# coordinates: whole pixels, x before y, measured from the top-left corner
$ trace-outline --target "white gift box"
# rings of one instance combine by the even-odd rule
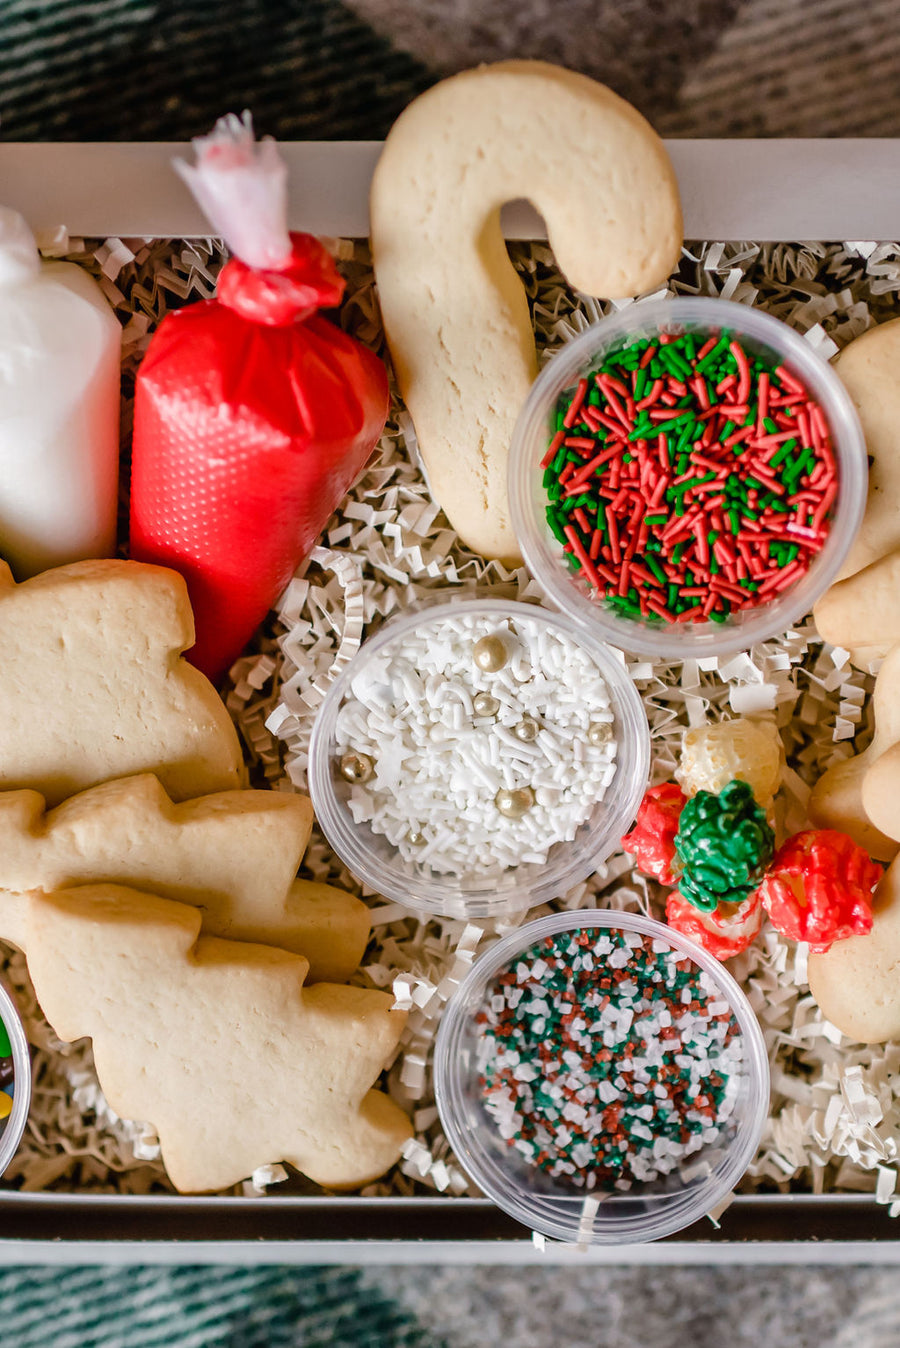
[[[408,1198],[314,1197],[215,1198],[27,1193],[0,1189],[0,1262],[394,1262],[524,1262],[532,1260],[663,1263],[900,1261],[900,1228],[870,1194],[738,1196],[718,1229],[709,1221],[656,1245],[613,1251],[532,1243],[525,1232],[486,1200],[445,1196]],[[687,239],[752,240],[887,240],[900,233],[900,140],[672,141],[667,146],[680,180]],[[109,238],[206,237],[210,231],[187,189],[169,166],[174,155],[189,156],[189,147],[177,144],[0,144],[2,204],[17,208],[43,238],[66,230],[71,237]],[[282,144],[289,168],[291,228],[333,237],[364,237],[368,234],[367,189],[380,146],[374,142]],[[504,214],[504,231],[513,239],[545,238],[542,222],[525,203],[513,203]]]

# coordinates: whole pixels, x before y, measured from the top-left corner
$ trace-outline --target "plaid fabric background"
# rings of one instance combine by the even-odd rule
[[[724,1337],[733,1348],[893,1348],[900,1340],[900,1310],[894,1269],[836,1268],[624,1268],[584,1266],[477,1267],[417,1265],[366,1268],[90,1267],[0,1269],[0,1320],[4,1344],[14,1348],[499,1348],[721,1348]]]
[[[895,0],[549,0],[0,0],[0,137],[9,140],[183,139],[207,131],[220,113],[251,107],[259,129],[285,139],[381,139],[404,104],[441,75],[482,61],[517,56],[556,60],[605,81],[640,108],[663,134],[688,137],[900,135],[900,8]]]

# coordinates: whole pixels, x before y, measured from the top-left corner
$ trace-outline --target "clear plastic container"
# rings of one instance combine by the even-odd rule
[[[836,374],[801,336],[773,316],[745,305],[715,299],[690,297],[640,302],[596,323],[555,354],[537,378],[517,422],[510,451],[509,488],[511,516],[524,559],[550,601],[603,639],[623,649],[661,659],[727,655],[782,633],[807,612],[836,577],[861,522],[865,504],[868,470],[866,448],[853,403]],[[826,542],[798,582],[771,601],[741,612],[721,623],[711,621],[674,624],[622,616],[596,598],[589,583],[567,569],[562,548],[546,524],[546,498],[540,465],[550,439],[550,420],[560,395],[599,364],[612,347],[671,331],[710,335],[721,328],[733,332],[746,350],[778,358],[819,404],[828,422],[839,475],[839,487]]]
[[[318,714],[311,737],[308,780],[316,818],[330,845],[354,876],[380,894],[421,914],[481,918],[535,906],[558,896],[593,872],[597,865],[618,846],[621,835],[631,823],[649,777],[649,731],[642,702],[620,659],[598,640],[569,619],[534,604],[452,595],[416,607],[389,621],[368,640],[331,686]],[[435,874],[428,865],[405,861],[386,837],[354,821],[347,804],[352,787],[341,775],[334,734],[339,711],[351,694],[352,681],[368,662],[388,657],[410,631],[420,633],[462,612],[484,619],[486,625],[517,617],[541,624],[578,644],[598,667],[609,691],[617,747],[614,778],[571,842],[553,844],[546,864],[522,863],[493,877]]]
[[[726,969],[692,941],[651,918],[612,911],[553,914],[530,923],[498,943],[478,959],[446,1007],[437,1036],[434,1065],[435,1096],[444,1131],[460,1164],[483,1192],[512,1217],[545,1236],[569,1243],[617,1245],[650,1241],[681,1230],[716,1207],[734,1189],[756,1152],[769,1107],[769,1070],[763,1035],[748,1000]],[[585,929],[636,932],[648,939],[660,939],[689,957],[712,977],[736,1019],[742,1039],[742,1065],[737,1095],[726,1140],[709,1144],[687,1157],[682,1170],[623,1192],[581,1191],[531,1165],[505,1142],[481,1100],[476,1053],[483,1034],[475,1018],[495,977],[533,946],[552,934]]]
[[[14,1077],[13,1103],[11,1112],[4,1120],[0,1120],[0,1176],[6,1170],[18,1147],[22,1137],[30,1106],[32,1082],[29,1046],[17,1007],[4,985],[0,981],[0,1017],[7,1032],[11,1047]]]

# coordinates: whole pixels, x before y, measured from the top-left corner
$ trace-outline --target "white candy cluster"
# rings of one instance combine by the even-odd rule
[[[366,823],[396,846],[404,860],[429,865],[435,873],[485,878],[521,863],[543,864],[553,844],[571,841],[605,794],[615,772],[614,715],[606,682],[588,654],[568,637],[528,618],[487,622],[483,617],[465,614],[430,619],[388,651],[371,657],[352,681],[352,695],[341,708],[335,729],[338,754],[366,754],[376,765],[370,781],[353,785],[348,806],[356,823]],[[502,668],[490,673],[478,667],[472,648],[487,635],[502,640],[509,654]],[[518,817],[501,809],[502,794],[524,791],[534,798]],[[589,726],[609,725],[609,739],[596,745],[588,739]],[[492,714],[478,714],[477,694],[482,693],[498,703]],[[533,739],[519,738],[515,730],[532,721]]]
[[[734,778],[749,783],[757,803],[768,813],[773,810],[775,797],[781,784],[783,768],[783,749],[777,726],[769,719],[753,721],[740,717],[690,729],[684,733],[680,763],[674,775],[688,797],[702,790],[719,794]]]

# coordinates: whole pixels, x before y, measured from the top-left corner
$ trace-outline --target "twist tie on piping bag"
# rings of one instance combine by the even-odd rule
[[[318,309],[338,306],[346,286],[326,248],[311,235],[287,232],[287,167],[271,137],[256,143],[249,111],[240,118],[230,115],[219,119],[210,135],[195,138],[196,165],[175,159],[173,166],[187,184],[215,232],[223,238],[233,256],[220,273],[216,294],[220,302],[250,321],[277,327],[306,319]]]

